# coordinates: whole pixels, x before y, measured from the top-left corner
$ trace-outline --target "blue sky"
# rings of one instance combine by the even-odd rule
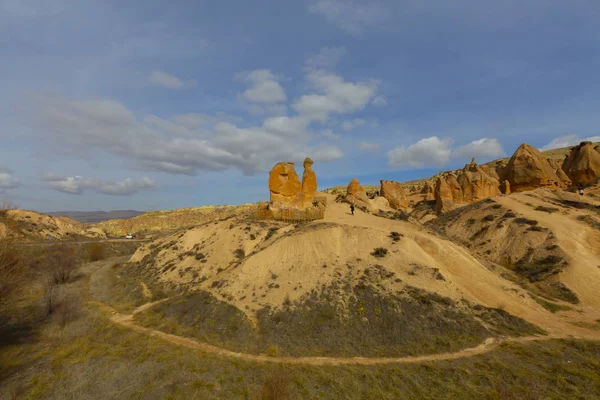
[[[0,196],[15,200],[21,207],[43,211],[64,210],[165,209],[213,204],[238,204],[268,199],[268,171],[277,161],[301,161],[308,156],[314,159],[320,187],[345,184],[355,176],[366,185],[381,179],[409,180],[428,176],[440,170],[461,167],[473,157],[482,162],[511,154],[523,141],[542,148],[568,146],[588,137],[599,140],[600,112],[600,4],[595,0],[506,0],[501,2],[482,0],[409,0],[360,2],[353,0],[261,1],[170,1],[0,0],[0,71],[3,83],[0,95]]]

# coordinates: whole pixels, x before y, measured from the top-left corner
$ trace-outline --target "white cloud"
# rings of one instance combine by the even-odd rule
[[[318,54],[313,55],[308,58],[306,65],[309,70],[322,69],[328,70],[334,68],[338,64],[340,60],[346,53],[345,47],[322,47]]]
[[[364,119],[356,118],[356,119],[344,121],[342,124],[342,129],[346,130],[347,131],[352,130],[358,127],[362,126],[366,124],[366,122]]]
[[[321,132],[321,136],[327,139],[332,140],[338,140],[342,137],[340,136],[342,135],[336,134],[330,129],[326,129]]]
[[[20,186],[20,181],[13,176],[13,171],[6,167],[0,165],[0,190],[3,191],[10,189],[14,189]]]
[[[324,122],[334,113],[341,114],[353,113],[362,110],[369,104],[376,92],[380,82],[374,80],[356,83],[346,82],[340,76],[320,70],[309,72],[307,78],[309,83],[319,94],[302,95],[292,107],[300,115],[308,118],[313,121]]]
[[[363,151],[369,151],[378,150],[380,147],[379,143],[369,142],[363,141],[359,143],[359,149]]]
[[[174,76],[159,70],[155,70],[149,75],[149,80],[153,85],[160,86],[171,89],[183,89],[195,87],[198,83],[194,80],[184,81]]]
[[[103,150],[114,155],[123,156],[143,169],[178,174],[195,175],[199,170],[220,171],[235,167],[248,174],[269,170],[274,162],[282,160],[300,161],[309,156],[316,161],[327,161],[342,155],[341,151],[328,148],[322,150],[320,145],[309,145],[312,137],[307,128],[311,120],[303,117],[273,117],[265,119],[260,126],[240,128],[227,116],[206,118],[195,114],[179,115],[167,120],[151,115],[136,116],[121,104],[110,100],[67,100],[59,98],[41,98],[40,103],[40,122],[63,145],[71,146],[81,152]]]
[[[121,181],[107,181],[91,178],[84,178],[80,176],[65,177],[52,173],[48,173],[40,179],[47,182],[47,186],[54,190],[69,194],[75,194],[79,195],[83,193],[86,188],[101,193],[110,195],[127,196],[133,195],[140,191],[157,189],[158,187],[152,180],[146,177],[137,180],[135,179],[127,178]]]
[[[468,144],[459,147],[452,152],[452,158],[470,160],[471,158],[482,159],[490,159],[507,156],[498,140],[494,138],[483,138],[481,139],[475,140]]]
[[[380,2],[375,2],[371,1],[367,2],[356,0],[316,0],[310,6],[308,11],[322,15],[330,22],[334,24],[344,31],[353,35],[360,35],[367,29],[379,26],[389,18],[390,12],[387,7]]]
[[[581,139],[575,134],[568,135],[556,138],[546,145],[540,148],[542,151],[559,148],[574,146],[578,144],[583,141],[600,142],[600,136],[594,136]]]
[[[283,88],[279,83],[277,78],[270,70],[262,69],[248,72],[247,71],[237,74],[236,79],[250,84],[250,87],[240,95],[244,100],[253,103],[277,103],[286,101],[287,97]]]
[[[372,100],[372,104],[379,107],[383,107],[387,105],[387,102],[384,96],[380,95],[378,95]]]
[[[425,138],[409,146],[402,146],[394,148],[388,152],[388,164],[393,167],[403,167],[422,168],[433,165],[442,166],[450,159],[452,140],[448,138],[441,139],[434,135],[433,137]]]

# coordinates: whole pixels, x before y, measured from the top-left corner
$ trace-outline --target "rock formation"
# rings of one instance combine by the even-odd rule
[[[424,196],[423,200],[427,201],[431,201],[435,200],[435,187],[433,182],[429,180],[428,179],[425,183],[421,192]]]
[[[540,151],[533,147],[527,144],[522,144],[512,156],[507,165],[499,175],[501,179],[509,181],[511,191],[516,192],[531,190],[541,187],[564,187],[566,186],[561,179],[557,176],[556,171],[552,166],[546,157],[544,157]]]
[[[502,183],[501,188],[501,192],[506,195],[510,194],[511,192],[510,185],[509,181],[505,180]]]
[[[358,180],[356,178],[352,179],[347,188],[346,200],[351,203],[360,208],[368,209],[366,210],[373,211],[374,209],[370,202],[370,201],[363,188],[360,184]]]
[[[574,185],[579,185],[580,183],[587,184],[595,182],[600,176],[600,154],[593,146],[592,142],[582,142],[577,146],[572,148],[570,153],[564,161],[562,169],[571,180]]]
[[[456,175],[452,173],[447,174],[439,178],[436,183],[434,194],[436,202],[436,212],[442,213],[464,205],[479,201],[487,198],[501,195],[498,180],[491,176],[472,159],[471,163],[467,165]]]
[[[269,177],[270,202],[268,208],[273,218],[278,219],[284,218],[293,219],[303,219],[301,215],[308,215],[313,208],[324,209],[325,205],[320,203],[315,206],[314,203],[317,186],[316,174],[312,168],[313,161],[307,157],[304,162],[304,170],[302,182],[301,183],[294,167],[294,163],[290,162],[280,162],[275,165],[271,171]]]
[[[317,184],[316,175],[312,167],[313,163],[313,159],[307,158],[303,162],[304,170],[302,181],[302,189],[304,205],[308,205],[312,204],[314,197],[316,191],[318,186]]]
[[[407,199],[402,185],[398,182],[383,180],[380,181],[381,187],[380,192],[380,196],[384,197],[389,203],[389,207],[396,209],[404,209],[408,207],[408,199]]]
[[[290,162],[278,162],[273,168],[270,173],[269,178],[270,202],[272,206],[297,206],[299,194],[302,193],[302,185],[296,172],[294,167],[294,163]]]

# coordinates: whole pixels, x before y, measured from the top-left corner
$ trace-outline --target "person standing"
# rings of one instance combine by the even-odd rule
[[[355,208],[354,204],[351,204],[350,208],[352,216],[353,214],[354,216],[354,212]]]
[[[584,190],[583,183],[579,183],[578,190],[579,195],[582,196],[584,195]]]

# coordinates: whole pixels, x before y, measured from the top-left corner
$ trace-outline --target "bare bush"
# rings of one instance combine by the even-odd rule
[[[18,286],[19,281],[22,277],[24,272],[22,255],[16,246],[15,240],[10,238],[0,239],[0,302],[3,302]]]
[[[81,303],[79,298],[75,295],[71,294],[60,299],[56,305],[55,312],[57,319],[58,324],[63,328],[68,324],[73,321],[77,319],[79,315],[81,307]]]
[[[104,255],[105,247],[103,243],[98,242],[96,243],[90,243],[86,248],[89,260],[93,262],[102,260],[104,259]]]
[[[13,201],[6,198],[2,198],[1,200],[0,198],[0,211],[4,211],[18,209],[18,205],[14,202]]]
[[[57,244],[48,247],[44,262],[50,280],[55,284],[61,284],[68,283],[71,279],[73,274],[79,265],[75,251],[75,249],[65,244]]]

